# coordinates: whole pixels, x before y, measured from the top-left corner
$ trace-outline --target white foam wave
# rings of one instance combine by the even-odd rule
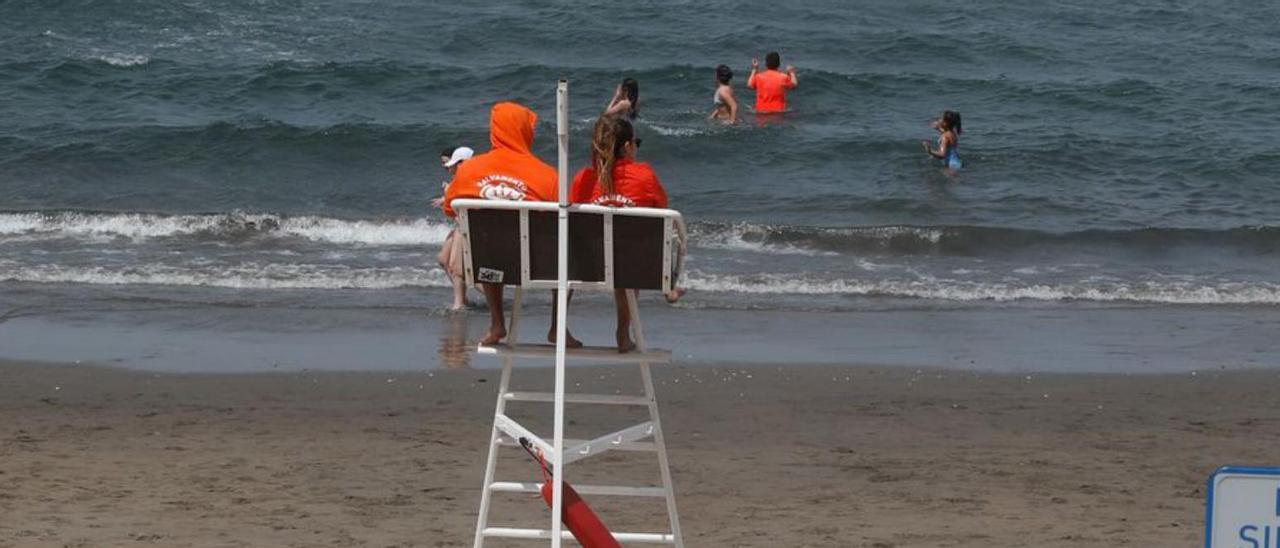
[[[442,244],[450,228],[446,223],[424,219],[346,220],[312,216],[284,217],[274,215],[237,213],[201,215],[166,215],[135,213],[109,214],[65,212],[61,213],[16,213],[0,214],[0,236],[30,238],[34,237],[57,238],[95,238],[108,237],[141,240],[199,234],[223,235],[257,233],[275,237],[290,236],[331,243],[399,246]]]
[[[407,245],[442,244],[451,228],[447,224],[421,219],[394,221],[351,221],[317,217],[286,218],[281,223],[281,229],[284,233],[303,237],[314,240],[336,243],[354,243],[378,245]]]
[[[885,249],[891,247],[895,240],[904,239],[934,245],[940,243],[945,236],[945,229],[924,227],[894,226],[844,228],[819,228],[760,225],[748,223],[694,225],[692,232],[692,245],[698,247],[777,254],[793,254],[813,256],[835,256],[841,253],[835,250],[822,248],[834,246],[847,252],[857,249]],[[779,239],[790,239],[795,241],[789,242],[769,241]]]
[[[886,241],[899,237],[914,237],[927,241],[932,244],[938,244],[944,236],[944,229],[902,226],[883,226],[881,227],[872,227],[849,229],[853,233],[865,236],[869,235]]]
[[[130,67],[143,65],[149,62],[150,58],[146,55],[117,53],[96,56],[96,59],[113,66],[122,67]]]
[[[1082,281],[1058,284],[1018,284],[1014,282],[978,282],[930,278],[866,280],[823,280],[783,274],[729,275],[691,271],[682,285],[696,292],[756,295],[858,296],[956,301],[1080,301],[1210,305],[1235,304],[1239,305],[1280,304],[1280,284],[1233,282],[1139,282],[1135,283]],[[157,285],[252,289],[387,289],[409,287],[449,287],[449,280],[439,268],[404,266],[355,267],[346,265],[244,262],[229,265],[203,260],[178,265],[156,264],[109,266],[70,266],[54,264],[32,264],[0,259],[0,281],[105,285]]]
[[[645,124],[656,133],[663,136],[686,137],[691,137],[701,135],[709,134],[711,130],[707,128],[681,127],[672,127],[655,124]]]
[[[775,254],[789,254],[815,256],[822,255],[837,255],[836,253],[804,248],[788,244],[768,243],[764,241],[767,237],[769,228],[747,224],[735,224],[720,227],[710,230],[694,230],[690,242],[692,246],[703,248]]]
[[[407,287],[450,287],[449,280],[439,268],[394,267],[359,268],[336,265],[242,263],[231,266],[195,266],[147,265],[136,267],[71,267],[56,265],[21,265],[11,261],[0,261],[0,280],[42,283],[66,283],[100,285],[154,285],[210,287],[240,289],[387,289]]]
[[[688,288],[699,291],[753,294],[802,295],[827,295],[911,298],[956,301],[990,301],[1001,302],[1025,300],[1046,301],[1140,302],[1170,304],[1280,304],[1280,284],[1231,282],[1211,283],[1089,283],[1035,284],[1019,285],[1012,283],[929,279],[913,280],[890,279],[882,280],[817,280],[777,274],[743,276],[690,273],[685,283]]]

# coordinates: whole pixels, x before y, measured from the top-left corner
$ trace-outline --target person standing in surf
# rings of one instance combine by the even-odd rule
[[[931,122],[930,126],[940,133],[936,149],[927,140],[922,142],[925,151],[932,157],[942,160],[944,167],[953,172],[960,170],[962,166],[958,153],[959,146],[958,139],[959,135],[962,131],[961,116],[958,112],[947,110],[937,119]]]
[[[738,119],[738,105],[731,83],[733,72],[726,64],[717,66],[715,73],[717,88],[713,97],[713,111],[708,115],[708,120],[717,120],[729,124],[735,124]]]
[[[462,240],[459,236],[457,227],[453,226],[447,236],[437,257],[437,262],[450,279],[453,291],[453,301],[450,308],[450,312],[459,312],[465,310],[468,305],[463,263]],[[456,174],[457,170],[463,162],[472,158],[474,153],[473,149],[466,146],[446,149],[441,152],[441,166],[452,176]],[[442,196],[433,200],[433,206],[443,207],[444,197]],[[447,188],[449,182],[445,182],[442,187]]]
[[[756,57],[752,59],[751,70],[747,83],[747,87],[756,91],[755,111],[759,114],[772,114],[785,112],[787,108],[786,95],[788,90],[794,89],[798,85],[798,81],[795,68],[787,65],[785,72],[779,70],[780,64],[780,55],[776,52],[769,52],[766,56],[765,64],[766,70],[758,73],[759,61]]]
[[[614,115],[625,116],[630,120],[634,120],[638,117],[639,107],[639,88],[638,83],[635,79],[629,78],[625,78],[616,89],[614,94],[603,114],[604,115]]]
[[[474,157],[461,165],[446,190],[443,206],[445,214],[452,218],[457,216],[450,203],[461,198],[526,201],[555,201],[557,197],[557,171],[539,159],[531,152],[537,115],[526,107],[512,102],[503,102],[494,105],[491,111],[490,129],[491,151]],[[503,285],[499,283],[481,283],[491,318],[489,331],[480,343],[486,345],[496,344],[507,337],[503,305]]]

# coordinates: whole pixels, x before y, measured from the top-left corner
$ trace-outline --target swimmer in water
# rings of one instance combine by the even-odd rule
[[[613,97],[602,115],[614,115],[625,116],[630,120],[634,120],[638,117],[639,101],[639,89],[638,82],[634,79],[626,77],[616,89]]]
[[[717,66],[715,73],[717,88],[713,97],[714,110],[708,116],[708,120],[716,120],[735,125],[738,119],[738,106],[733,89],[730,83],[734,74],[728,65],[722,65]]]
[[[962,164],[958,154],[959,145],[958,140],[959,135],[962,131],[961,116],[958,112],[947,110],[937,119],[931,122],[931,126],[940,133],[936,150],[928,140],[922,142],[923,147],[930,156],[943,160],[944,167],[952,171],[961,170]]]
[[[759,59],[752,59],[751,70],[747,83],[748,88],[756,91],[756,100],[755,109],[758,114],[768,114],[785,112],[787,108],[786,95],[788,91],[795,88],[798,84],[796,69],[792,66],[787,66],[785,72],[779,70],[780,64],[780,55],[776,52],[769,52],[765,59],[766,70],[758,73]]]

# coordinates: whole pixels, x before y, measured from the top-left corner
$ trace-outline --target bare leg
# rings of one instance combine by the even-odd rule
[[[461,271],[461,237],[455,228],[448,235],[437,258],[438,263],[450,279],[453,289],[453,301],[450,311],[460,311],[465,309],[468,304],[466,297],[465,277]]]
[[[547,338],[548,342],[554,344],[556,341],[556,335],[558,315],[558,291],[553,289],[552,296],[552,302],[551,323]],[[583,343],[573,337],[571,333],[566,328],[566,348],[579,348],[583,346]],[[570,302],[574,291],[570,290],[567,295],[566,300],[566,305]]]
[[[467,298],[467,288],[464,276],[451,276],[453,288],[453,304],[451,309],[455,311],[464,310],[468,305]]]
[[[482,286],[491,317],[491,323],[488,334],[481,340],[480,344],[485,345],[497,344],[507,336],[503,307],[503,285],[497,284],[483,283]]]
[[[633,350],[637,347],[631,338],[630,330],[631,322],[630,312],[625,289],[615,289],[615,301],[617,313],[617,323],[616,336],[617,346],[619,353],[626,353]]]

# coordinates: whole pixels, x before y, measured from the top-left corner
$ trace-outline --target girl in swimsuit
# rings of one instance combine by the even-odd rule
[[[630,120],[634,120],[638,117],[639,101],[639,91],[638,82],[634,79],[626,77],[616,89],[613,97],[603,114],[610,115],[626,116]]]
[[[962,131],[961,116],[958,112],[947,110],[942,113],[941,117],[931,122],[931,126],[940,133],[936,149],[932,147],[929,141],[921,141],[925,151],[931,156],[942,160],[945,167],[953,172],[961,169],[962,164],[958,154],[958,136]]]
[[[730,84],[733,74],[732,70],[726,65],[719,65],[716,69],[715,75],[717,83],[717,88],[713,97],[714,110],[708,116],[708,120],[718,120],[730,124],[736,124],[738,107],[732,86]]]

